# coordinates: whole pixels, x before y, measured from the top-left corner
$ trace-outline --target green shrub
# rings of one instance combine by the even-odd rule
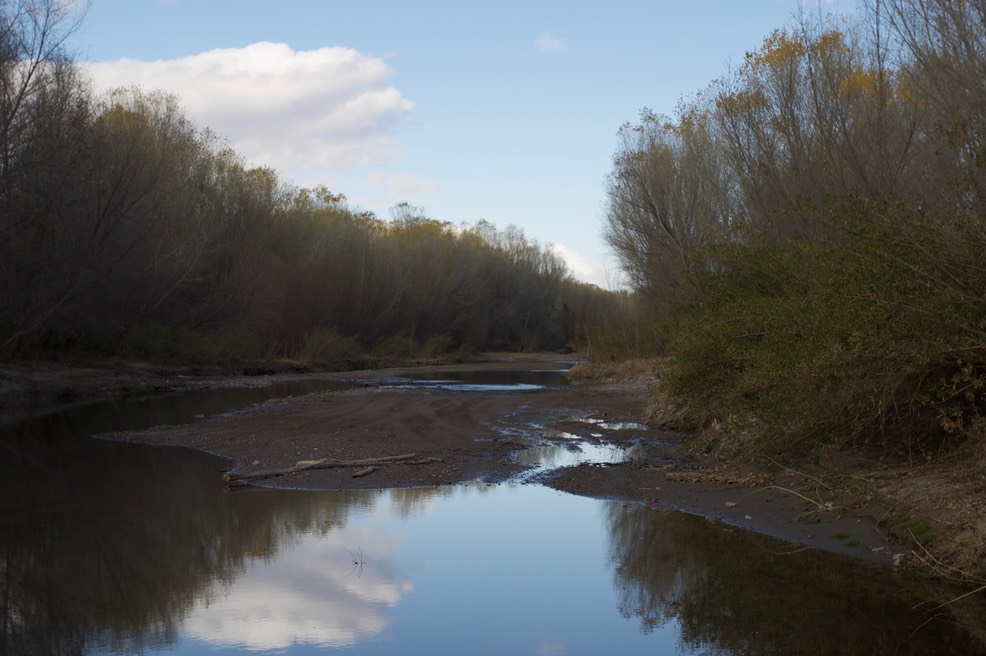
[[[719,246],[709,256],[709,267],[693,279],[693,293],[678,315],[673,346],[674,363],[668,377],[668,389],[702,408],[708,419],[732,416],[755,416],[763,432],[756,444],[762,448],[802,448],[881,439],[887,445],[933,437],[938,447],[949,434],[959,434],[986,411],[986,272],[979,252],[986,239],[984,220],[966,216],[933,219],[901,208],[848,204],[831,208],[828,234],[786,244],[750,238]]]
[[[403,358],[413,358],[418,351],[419,347],[415,340],[405,333],[401,332],[386,338],[376,344],[373,348],[373,353],[378,356],[382,357]]]
[[[133,327],[121,343],[119,354],[124,357],[134,357],[157,362],[200,362],[214,359],[217,349],[217,340],[209,334],[189,327],[177,325],[170,325],[154,322]]]
[[[474,357],[477,351],[476,347],[470,342],[466,341],[461,343],[452,354],[452,358],[456,361],[463,362],[461,361],[466,361]]]
[[[297,358],[301,362],[305,364],[320,363],[333,363],[343,361],[356,356],[360,354],[361,350],[359,343],[351,337],[341,335],[333,330],[322,328],[313,328],[305,333]]]
[[[435,357],[452,352],[454,343],[450,337],[443,335],[431,335],[421,349],[420,354],[424,357]]]
[[[620,321],[611,321],[592,330],[587,340],[587,351],[590,359],[595,361],[614,362],[625,360],[634,360],[662,355],[666,352],[668,335],[666,322],[655,318],[637,318],[633,320]]]

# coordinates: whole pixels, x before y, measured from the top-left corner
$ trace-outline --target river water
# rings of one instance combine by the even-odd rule
[[[87,435],[113,429],[180,421],[296,390],[249,391],[262,397],[229,399],[214,393],[122,405],[107,404],[7,426],[0,441],[0,654],[246,654],[611,654],[981,654],[986,649],[955,622],[970,622],[936,607],[953,594],[857,561],[787,544],[678,513],[658,511],[639,505],[577,497],[528,483],[371,491],[329,492],[222,488],[223,460],[188,450],[106,442]],[[534,385],[524,381],[469,382],[472,385]]]

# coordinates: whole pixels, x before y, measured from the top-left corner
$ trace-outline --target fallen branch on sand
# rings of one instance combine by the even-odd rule
[[[238,484],[245,481],[286,475],[310,470],[334,468],[357,467],[362,468],[353,474],[354,478],[368,475],[379,469],[379,465],[399,464],[404,465],[420,465],[441,462],[442,458],[432,457],[420,457],[415,454],[404,454],[400,455],[354,460],[339,460],[327,458],[316,460],[307,460],[299,461],[293,466],[281,468],[240,473],[226,472],[223,477],[226,484]]]

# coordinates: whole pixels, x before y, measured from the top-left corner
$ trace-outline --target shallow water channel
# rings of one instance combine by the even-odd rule
[[[864,563],[779,542],[678,513],[657,511],[640,505],[577,497],[525,482],[379,491],[321,492],[257,489],[225,490],[220,480],[221,459],[187,450],[116,443],[88,438],[91,433],[182,421],[306,389],[254,390],[231,399],[225,390],[136,403],[91,406],[3,427],[0,449],[0,654],[122,653],[217,654],[259,653],[422,654],[976,654],[985,652],[948,614],[933,610],[947,595]],[[470,386],[538,386],[552,383],[497,379],[449,380],[394,383],[454,385],[467,394]],[[615,450],[602,448],[579,456],[529,456],[541,467],[568,465],[582,458],[613,459]]]

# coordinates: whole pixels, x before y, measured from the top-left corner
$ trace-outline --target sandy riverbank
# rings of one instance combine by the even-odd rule
[[[425,464],[386,464],[354,479],[355,468],[318,469],[254,481],[255,485],[310,489],[385,488],[451,484],[480,478],[491,483],[504,482],[524,470],[515,455],[527,445],[518,435],[534,431],[542,444],[570,445],[574,437],[599,445],[638,443],[642,438],[660,446],[645,458],[619,464],[563,467],[541,477],[539,482],[571,493],[644,503],[655,508],[681,510],[736,527],[771,535],[790,542],[888,564],[902,547],[885,540],[873,511],[864,507],[846,508],[837,499],[814,501],[797,491],[800,482],[741,475],[716,477],[701,473],[702,462],[675,460],[675,450],[681,435],[652,429],[621,430],[604,427],[640,421],[652,392],[647,378],[618,382],[587,382],[530,392],[460,392],[429,388],[396,388],[378,384],[381,379],[428,369],[428,367],[306,375],[352,381],[354,388],[274,401],[245,411],[186,425],[115,435],[116,439],[193,447],[229,458],[232,474],[293,467],[298,462],[328,458],[344,461],[412,454]],[[435,370],[558,369],[560,361],[531,361],[432,366]],[[258,380],[229,378],[222,385],[257,384]]]

